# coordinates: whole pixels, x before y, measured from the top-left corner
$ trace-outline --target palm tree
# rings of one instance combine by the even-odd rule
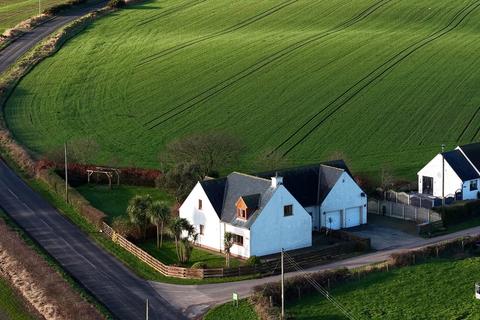
[[[233,242],[233,234],[229,232],[225,232],[224,235],[224,249],[226,257],[226,266],[229,267],[230,265],[230,250],[234,243]]]
[[[152,224],[156,226],[157,238],[157,249],[163,245],[163,241],[164,225],[168,223],[170,216],[170,208],[165,202],[161,201],[154,201],[148,209],[147,214],[149,219]]]
[[[146,239],[146,231],[148,224],[148,219],[147,215],[148,211],[152,204],[152,199],[150,195],[141,196],[136,194],[129,202],[127,209],[127,213],[131,222],[136,225],[142,230],[143,238]]]
[[[190,257],[190,255],[192,248],[192,242],[196,241],[197,235],[194,226],[189,223],[185,218],[176,217],[175,219],[171,220],[169,226],[169,230],[170,234],[174,237],[176,247],[176,251],[179,262],[186,263]],[[182,237],[182,233],[186,232],[186,236]]]

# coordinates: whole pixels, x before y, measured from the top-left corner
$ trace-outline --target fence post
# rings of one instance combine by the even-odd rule
[[[380,212],[380,201],[377,201],[377,214],[380,214],[381,210]]]
[[[427,216],[428,218],[427,217],[428,221],[426,222],[430,223],[431,219],[430,214],[431,216],[431,212],[429,209],[428,212]]]
[[[403,219],[404,221],[406,217],[405,210],[405,205],[403,205],[402,208]]]
[[[390,202],[390,216],[394,215],[393,214],[393,202]]]

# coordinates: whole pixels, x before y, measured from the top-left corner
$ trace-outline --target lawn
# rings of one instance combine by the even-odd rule
[[[124,166],[158,167],[158,157],[168,141],[189,134],[221,129],[241,138],[247,146],[235,170],[255,170],[256,158],[274,149],[293,164],[311,163],[341,154],[356,172],[375,173],[383,167],[389,168],[398,176],[413,180],[417,171],[439,151],[443,142],[449,147],[479,139],[480,72],[478,31],[480,27],[480,9],[473,0],[418,0],[298,1],[288,0],[242,1],[158,0],[136,5],[99,20],[65,45],[58,53],[44,61],[22,80],[7,102],[5,113],[8,125],[18,140],[40,155],[62,147],[64,141],[88,138],[98,141],[100,152],[91,153],[89,163],[108,164],[114,159]]]
[[[391,320],[420,319],[479,319],[480,311],[480,301],[474,299],[474,284],[480,280],[479,268],[480,257],[461,260],[436,260],[423,264],[369,275],[362,279],[339,286],[331,291],[332,296],[351,312],[358,319],[387,319]],[[291,314],[297,319],[345,319],[342,315],[334,306],[319,295],[311,295],[299,301],[288,303],[287,312]]]
[[[175,242],[167,239],[161,248],[157,249],[155,240],[150,241],[138,244],[138,245],[151,254],[163,263],[171,265],[178,264],[178,261],[176,253]],[[197,262],[205,262],[209,268],[220,268],[225,267],[225,255],[200,248],[194,248],[190,259],[187,266],[191,266]],[[230,267],[236,267],[242,264],[242,261],[231,257],[230,262]]]
[[[253,306],[246,300],[240,300],[238,306],[239,307],[235,306],[231,303],[227,303],[216,307],[212,309],[205,315],[204,320],[257,320],[259,319],[255,312]]]
[[[83,185],[76,188],[92,205],[108,214],[108,218],[110,222],[116,217],[122,216],[126,216],[126,209],[128,205],[128,201],[135,195],[145,195],[150,194],[154,200],[163,200],[170,204],[174,201],[169,194],[159,189],[154,188],[131,186],[126,186],[122,185],[111,190],[107,186],[89,185]],[[172,265],[178,263],[175,248],[175,243],[167,238],[165,240],[162,248],[158,250],[156,247],[156,242],[153,240],[138,244],[145,250],[164,263]],[[205,262],[209,267],[216,268],[224,267],[225,263],[225,256],[221,254],[198,248],[194,248],[188,266],[190,266],[197,262]],[[231,258],[231,266],[235,267],[241,264],[240,260]]]
[[[26,320],[35,319],[27,310],[22,301],[16,294],[9,285],[3,278],[0,278],[0,319],[21,320]]]
[[[115,217],[126,216],[126,210],[129,200],[133,198],[136,195],[146,195],[148,194],[152,196],[153,200],[157,200],[166,201],[170,206],[173,202],[173,198],[169,194],[162,190],[155,188],[132,186],[127,186],[123,185],[110,189],[106,186],[100,185],[82,185],[76,188],[93,206],[99,209],[107,214],[110,223]]]
[[[0,0],[0,35],[5,30],[13,27],[20,22],[38,14],[39,12],[39,0]],[[41,0],[41,11],[45,10],[45,9],[54,5],[66,2],[68,0]]]

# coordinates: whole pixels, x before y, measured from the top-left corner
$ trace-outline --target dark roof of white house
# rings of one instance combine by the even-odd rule
[[[480,143],[471,143],[473,144],[469,144],[461,146],[460,147],[463,152],[479,172],[480,170]]]
[[[451,167],[462,181],[466,181],[478,178],[479,176],[478,172],[474,168],[460,150],[455,150],[451,151],[445,152],[443,154],[445,160]]]
[[[224,178],[207,180],[200,182],[202,186],[219,217],[223,221],[240,227],[249,228],[267,203],[272,195],[274,190],[271,186],[271,177],[278,176],[283,177],[283,185],[296,199],[304,207],[314,206],[321,204],[340,177],[344,171],[351,175],[345,163],[341,160],[337,160],[318,164],[253,174],[244,174],[235,172],[230,174]],[[248,220],[237,219],[235,204],[240,197],[246,198],[249,203],[254,202],[258,203],[254,212],[250,215]]]

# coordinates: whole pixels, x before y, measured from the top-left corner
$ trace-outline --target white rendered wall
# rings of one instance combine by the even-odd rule
[[[339,210],[341,210],[341,215],[344,215],[344,213],[347,208],[362,207],[362,217],[361,221],[363,225],[367,223],[367,199],[366,195],[362,196],[363,191],[352,178],[348,173],[344,172],[340,177],[335,185],[324,200],[321,206],[320,217],[321,225],[327,228],[327,224],[324,213]],[[343,216],[341,219],[343,224]]]
[[[261,256],[280,252],[282,248],[289,250],[312,246],[312,219],[308,213],[288,191],[283,185],[279,185],[275,190],[271,198],[252,225],[250,229],[250,255]],[[284,205],[293,205],[293,215],[284,217]]]
[[[433,196],[438,197],[442,197],[442,162],[443,158],[441,154],[439,154],[431,160],[427,165],[418,172],[418,192],[422,194],[423,188],[423,181],[422,179],[424,176],[433,178]],[[454,195],[458,191],[462,189],[463,182],[462,181],[448,163],[447,161],[444,162],[445,168],[445,189],[444,194],[445,196]],[[463,189],[464,191],[467,189]]]
[[[243,246],[238,245],[234,244],[231,249],[231,253],[234,255],[239,256],[246,258],[250,257],[250,230],[243,228],[236,227],[229,224],[225,224],[223,223],[222,230],[223,231],[225,227],[225,231],[238,235],[243,236]],[[222,250],[224,248],[223,244],[224,232],[222,232]]]
[[[221,233],[220,222],[218,216],[210,202],[200,183],[197,183],[187,198],[181,206],[179,210],[179,216],[188,220],[196,229],[199,233],[199,226],[204,224],[204,235],[199,235],[197,242],[198,244],[219,250],[222,248],[223,242],[223,233]],[[202,199],[202,209],[198,210],[198,200]]]

